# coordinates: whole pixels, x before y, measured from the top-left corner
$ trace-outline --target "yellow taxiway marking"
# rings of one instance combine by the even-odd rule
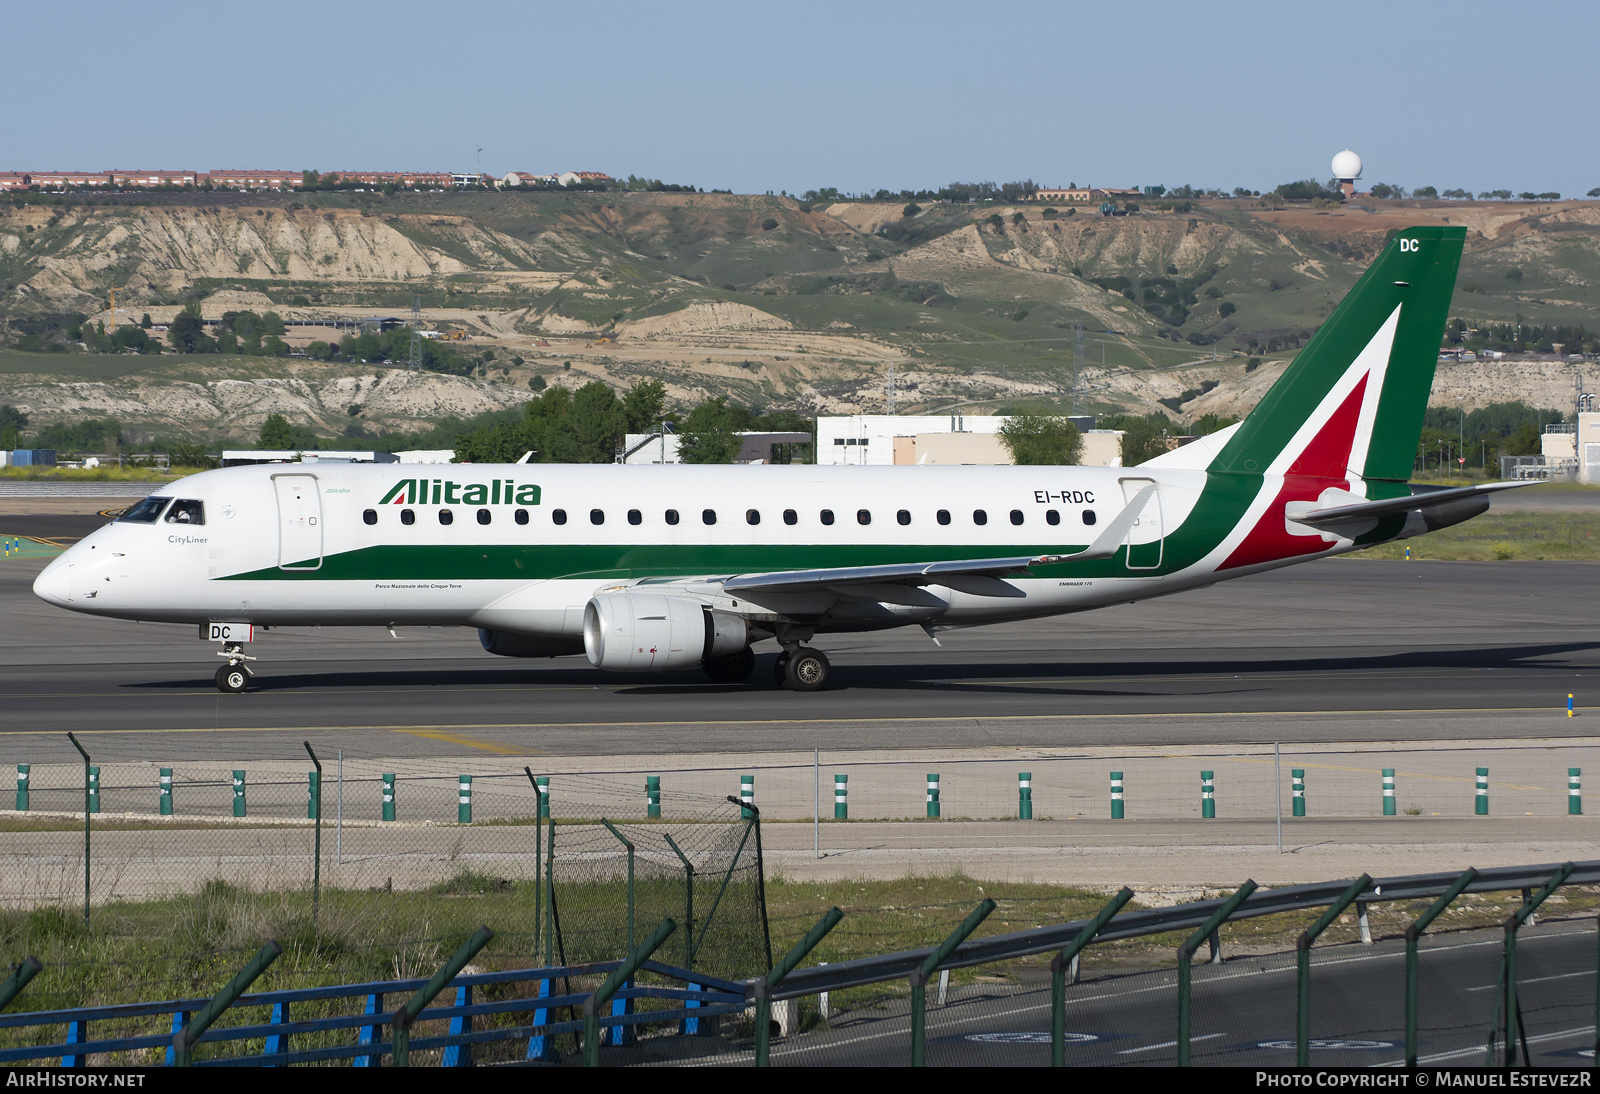
[[[512,748],[441,730],[402,729],[395,731],[409,735],[447,742],[502,755],[518,755],[541,754],[534,750]]]
[[[482,731],[541,730],[573,728],[597,729],[647,726],[663,728],[721,726],[791,726],[824,723],[830,725],[912,725],[940,723],[1075,722],[1102,720],[1158,719],[1162,720],[1238,718],[1342,717],[1372,715],[1399,717],[1422,715],[1550,713],[1551,707],[1490,708],[1338,709],[1331,710],[1115,713],[922,716],[843,718],[833,716],[779,719],[720,719],[589,721],[533,723],[460,723],[458,728]],[[439,725],[346,724],[317,726],[304,725],[76,730],[81,735],[118,735],[164,733],[337,732],[372,731],[407,732],[440,730]],[[0,737],[59,735],[59,729],[0,730]]]

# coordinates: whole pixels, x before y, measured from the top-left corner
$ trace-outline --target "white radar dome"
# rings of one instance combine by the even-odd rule
[[[1332,161],[1332,172],[1334,177],[1340,179],[1355,179],[1361,176],[1362,162],[1359,156],[1353,151],[1346,149],[1335,156]]]

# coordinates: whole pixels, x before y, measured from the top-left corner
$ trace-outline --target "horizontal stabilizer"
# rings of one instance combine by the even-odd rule
[[[1433,488],[1412,486],[1412,490],[1423,490],[1409,496],[1299,511],[1296,507],[1315,503],[1290,503],[1286,510],[1287,519],[1318,528],[1374,519],[1385,515],[1426,509],[1466,499],[1533,484],[1532,480],[1499,482],[1460,488]]]

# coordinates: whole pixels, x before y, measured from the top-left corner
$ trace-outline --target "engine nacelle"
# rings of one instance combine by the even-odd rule
[[[481,644],[488,653],[502,656],[524,658],[564,656],[584,653],[584,644],[576,638],[553,636],[529,635],[479,627],[478,634]]]
[[[716,611],[688,597],[630,590],[596,595],[586,605],[583,626],[584,649],[592,665],[610,671],[662,671],[696,666],[707,658],[738,652],[750,643],[749,625],[739,616]]]

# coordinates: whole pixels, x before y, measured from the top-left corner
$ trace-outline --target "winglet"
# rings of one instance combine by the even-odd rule
[[[1063,561],[1086,561],[1112,558],[1134,525],[1156,487],[1152,482],[1140,490],[1105,528],[1089,547],[1082,551],[1067,555],[1045,556],[1035,560],[1039,565]]]

